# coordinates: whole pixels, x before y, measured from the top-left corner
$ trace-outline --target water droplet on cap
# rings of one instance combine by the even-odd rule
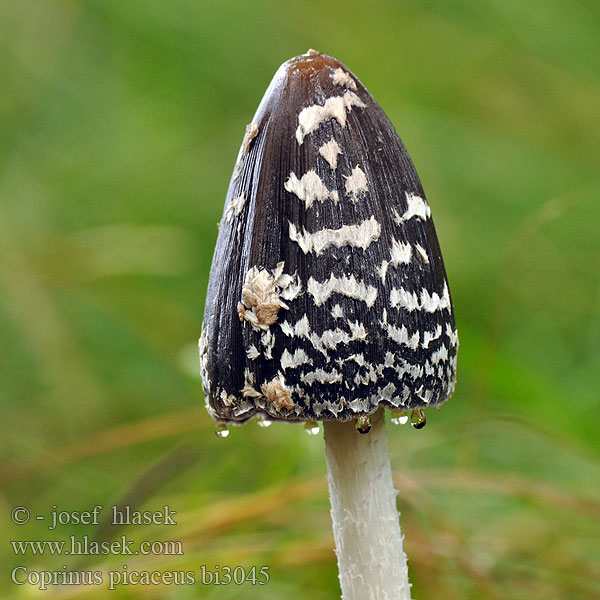
[[[424,409],[416,409],[411,412],[411,425],[416,429],[422,429],[426,424],[426,417]]]
[[[305,432],[309,435],[318,435],[320,431],[320,428],[318,422],[314,421],[307,421],[304,425]]]
[[[272,422],[272,421],[263,418],[258,420],[258,426],[264,428],[271,426]]]
[[[407,423],[409,419],[409,412],[400,410],[398,411],[393,411],[391,415],[391,422],[396,425],[403,425]]]
[[[217,437],[222,438],[226,438],[229,434],[230,432],[228,428],[228,425],[224,423],[218,423],[215,427],[215,433]]]
[[[361,416],[356,419],[356,428],[359,433],[364,434],[368,434],[371,429],[371,420],[369,416]]]

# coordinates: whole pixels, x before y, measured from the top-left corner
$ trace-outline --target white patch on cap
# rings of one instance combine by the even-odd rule
[[[414,217],[417,217],[425,220],[430,217],[431,213],[430,207],[427,204],[423,198],[413,193],[406,192],[407,209],[401,217],[396,210],[394,211],[393,216],[394,221],[399,225]]]
[[[419,244],[416,244],[415,248],[418,251],[422,258],[426,265],[430,263],[426,250]]]
[[[306,208],[310,208],[315,201],[322,202],[330,198],[336,203],[340,200],[336,190],[329,191],[318,175],[314,170],[310,170],[299,179],[294,172],[290,174],[284,185],[285,190],[296,195],[302,201],[306,203]]]
[[[314,347],[322,351],[323,351],[323,348],[334,349],[341,343],[343,344],[347,344],[354,339],[352,335],[338,328],[334,330],[325,330],[320,336],[315,333],[311,334],[310,339]]]
[[[241,391],[242,396],[245,398],[259,398],[263,395],[255,389],[255,378],[253,373],[247,367],[244,372],[244,386]]]
[[[436,311],[450,308],[450,299],[447,284],[445,283],[443,292],[441,297],[435,292],[431,295],[428,290],[423,288],[419,297],[415,292],[411,293],[406,290],[393,288],[390,292],[390,305],[394,308],[402,308],[409,311],[420,310],[431,313]]]
[[[361,248],[365,251],[371,243],[378,240],[381,232],[381,226],[374,216],[358,225],[345,225],[338,229],[324,229],[314,233],[310,233],[303,229],[303,233],[298,232],[294,224],[289,222],[289,236],[291,240],[297,242],[300,247],[305,254],[313,252],[317,255],[321,254],[325,249],[331,246],[341,247],[344,246],[349,246]]]
[[[342,307],[338,304],[336,304],[331,311],[331,314],[334,319],[340,319],[344,318],[344,315]]]
[[[284,262],[280,262],[276,266],[273,276],[276,284],[280,289],[280,296],[286,300],[293,300],[299,295],[302,289],[302,286],[296,271],[293,275],[283,273],[284,267]]]
[[[433,397],[433,393],[431,390],[427,389],[424,393],[420,394],[416,394],[421,400],[427,404],[430,403],[430,402]]]
[[[383,282],[385,283],[385,281],[389,264],[390,264],[389,261],[384,260],[381,264],[377,269],[377,271],[379,274]]]
[[[357,281],[353,274],[349,277],[343,276],[339,278],[332,274],[329,279],[323,282],[319,282],[311,277],[308,282],[307,287],[308,292],[312,295],[316,305],[319,306],[328,300],[333,293],[336,293],[365,302],[368,307],[372,307],[375,302],[378,293],[376,288],[372,286],[368,286],[362,281]]]
[[[254,409],[254,404],[247,400],[242,400],[237,406],[233,408],[232,412],[235,417],[239,417],[249,412]]]
[[[225,390],[221,390],[220,398],[223,403],[226,407],[229,407],[236,402],[236,397],[232,394],[228,394]]]
[[[356,321],[354,322],[349,322],[348,324],[350,328],[353,338],[354,339],[362,340],[366,339],[367,334],[365,329],[362,323]]]
[[[430,342],[435,340],[439,338],[442,334],[442,327],[439,323],[433,331],[425,331],[423,335],[422,348],[428,348]]]
[[[271,361],[272,357],[272,351],[274,347],[275,343],[275,338],[271,330],[269,329],[261,334],[261,342],[265,348],[265,358]]]
[[[448,357],[448,350],[446,346],[442,345],[439,350],[438,350],[431,355],[431,363],[436,364],[442,361],[446,361]]]
[[[309,335],[305,336],[309,339],[315,349],[327,355],[327,349],[335,349],[340,344],[347,344],[355,340],[364,340],[367,334],[363,325],[358,322],[348,323],[351,331],[349,333],[339,328],[326,330],[320,335],[313,332]]]
[[[371,383],[376,383],[380,376],[377,369],[372,365],[368,365],[368,371],[364,374],[357,373],[354,378],[355,385],[368,385]]]
[[[284,289],[283,287],[280,295],[284,299],[290,301],[295,299],[300,293],[302,289],[302,286],[297,275],[298,274],[294,274],[294,278]]]
[[[452,347],[458,346],[458,337],[457,330],[455,329],[453,330],[450,324],[446,322],[445,332],[449,339],[450,343]]]
[[[394,366],[395,359],[395,355],[391,352],[387,350],[385,357],[385,362],[383,366],[385,368],[390,368]]]
[[[406,373],[413,379],[417,379],[423,376],[423,372],[424,370],[423,366],[419,364],[415,365],[401,359],[401,364],[396,366],[395,370],[399,378],[402,378]]]
[[[226,223],[231,223],[235,217],[239,216],[242,211],[246,201],[244,193],[241,194],[241,195],[231,200],[228,204],[224,217]]]
[[[389,400],[390,399],[392,398],[397,389],[395,385],[391,382],[385,386],[381,392],[385,398]]]
[[[296,132],[296,138],[299,145],[303,143],[305,136],[315,130],[323,123],[331,119],[336,119],[343,128],[346,124],[347,111],[350,112],[353,106],[364,108],[366,106],[354,92],[348,91],[342,96],[337,96],[328,98],[323,106],[319,105],[315,105],[303,108],[298,115],[298,126]]]
[[[337,362],[341,365],[342,364],[347,360],[348,361],[352,361],[356,362],[359,366],[364,366],[366,363],[363,353],[357,353],[359,354],[354,354],[350,355],[347,359],[339,359]]]
[[[350,75],[341,68],[337,68],[331,75],[332,80],[335,85],[344,86],[356,91],[357,87],[355,82]]]
[[[441,298],[437,293],[429,294],[428,290],[422,289],[420,298],[422,310],[429,312],[433,312],[444,309],[449,309],[451,305],[447,283],[445,281],[444,288]]]
[[[398,289],[393,287],[390,293],[390,305],[394,308],[403,308],[409,311],[417,310],[420,309],[419,300],[416,293],[412,293],[402,288]]]
[[[251,344],[246,351],[247,358],[250,360],[254,360],[260,356],[260,352],[259,352],[254,344]]]
[[[405,244],[395,239],[392,241],[392,245],[389,262],[384,260],[377,270],[383,282],[385,283],[388,268],[390,265],[397,266],[401,264],[407,264],[410,262],[412,255],[412,248],[410,244]]]
[[[314,348],[328,357],[328,350],[334,349],[340,344],[347,344],[355,340],[362,340],[366,339],[367,333],[363,325],[358,322],[348,322],[350,332],[344,330],[339,328],[325,330],[320,336],[315,332],[311,332],[309,325],[308,318],[305,316],[294,325],[291,325],[286,321],[280,324],[281,329],[284,334],[289,337],[300,337],[309,340]]]
[[[320,368],[304,374],[301,377],[302,382],[307,385],[311,385],[315,382],[332,384],[333,383],[337,383],[342,381],[342,377],[341,373],[334,369],[330,372],[325,371]]]
[[[357,398],[348,403],[348,407],[355,413],[360,413],[365,412],[369,410],[370,404],[368,399],[363,399]]]
[[[414,350],[418,347],[420,335],[418,330],[411,336],[405,326],[402,326],[398,328],[386,322],[382,322],[382,325],[386,330],[390,338],[397,343],[401,345],[404,345]]]
[[[344,176],[345,180],[345,194],[351,197],[353,201],[357,201],[357,198],[360,193],[368,191],[368,185],[366,175],[358,165],[353,170],[351,176]]]
[[[282,331],[286,336],[291,337],[308,337],[310,330],[310,326],[308,318],[305,314],[302,318],[293,325],[291,325],[286,321],[282,322],[280,325]]]
[[[296,368],[303,364],[312,364],[312,360],[310,358],[303,349],[296,349],[292,355],[286,348],[283,352],[281,358],[281,369],[285,370],[288,368]]]
[[[342,154],[339,146],[336,140],[332,138],[326,143],[322,145],[319,149],[319,153],[328,163],[333,170],[337,169],[338,154]]]
[[[338,414],[346,408],[346,404],[347,402],[344,396],[342,396],[333,401],[328,400],[320,403],[319,414],[325,411],[323,410],[328,410],[337,418]]]
[[[411,261],[412,250],[410,244],[405,244],[394,239],[392,243],[391,254],[391,259],[390,263],[395,266],[401,264],[407,264]]]

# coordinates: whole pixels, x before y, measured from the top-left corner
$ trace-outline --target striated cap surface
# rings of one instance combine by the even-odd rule
[[[243,422],[259,413],[270,420],[346,420],[374,412],[380,404],[399,411],[442,404],[454,391],[458,340],[449,288],[430,209],[412,161],[388,118],[354,74],[332,57],[311,50],[284,63],[276,73],[246,131],[230,183],[212,265],[200,344],[201,370],[208,411],[219,422]]]

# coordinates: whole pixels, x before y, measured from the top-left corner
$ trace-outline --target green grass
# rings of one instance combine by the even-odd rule
[[[271,581],[266,586],[127,586],[117,590],[54,587],[48,598],[339,598],[329,522],[323,444],[292,425],[235,428],[227,440],[217,440],[203,402],[195,351],[212,253],[226,190],[243,132],[279,63],[312,47],[336,56],[358,75],[390,116],[417,166],[433,211],[451,285],[461,340],[457,392],[422,431],[390,426],[390,443],[415,598],[587,600],[600,596],[600,456],[598,404],[600,385],[600,118],[600,7],[597,2],[485,0],[376,2],[254,2],[22,0],[0,4],[0,404],[0,529],[3,540],[56,539],[98,533],[94,526],[66,526],[52,533],[41,520],[18,526],[9,521],[11,507],[21,505],[46,516],[53,505],[78,511],[125,502],[150,511],[168,504],[178,512],[177,527],[147,526],[111,532],[136,539],[183,540],[183,557],[15,557],[8,543],[1,544],[2,598],[30,597],[31,589],[10,584],[7,573],[21,563],[34,570],[85,569],[199,570],[201,565],[270,566]]]

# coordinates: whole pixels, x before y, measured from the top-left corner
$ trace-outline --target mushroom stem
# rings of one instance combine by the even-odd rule
[[[402,539],[386,434],[384,409],[380,408],[372,417],[372,429],[367,435],[358,433],[353,422],[323,421],[333,528],[343,600],[356,600],[390,598],[401,600],[411,600],[408,578],[407,559],[402,547]]]

